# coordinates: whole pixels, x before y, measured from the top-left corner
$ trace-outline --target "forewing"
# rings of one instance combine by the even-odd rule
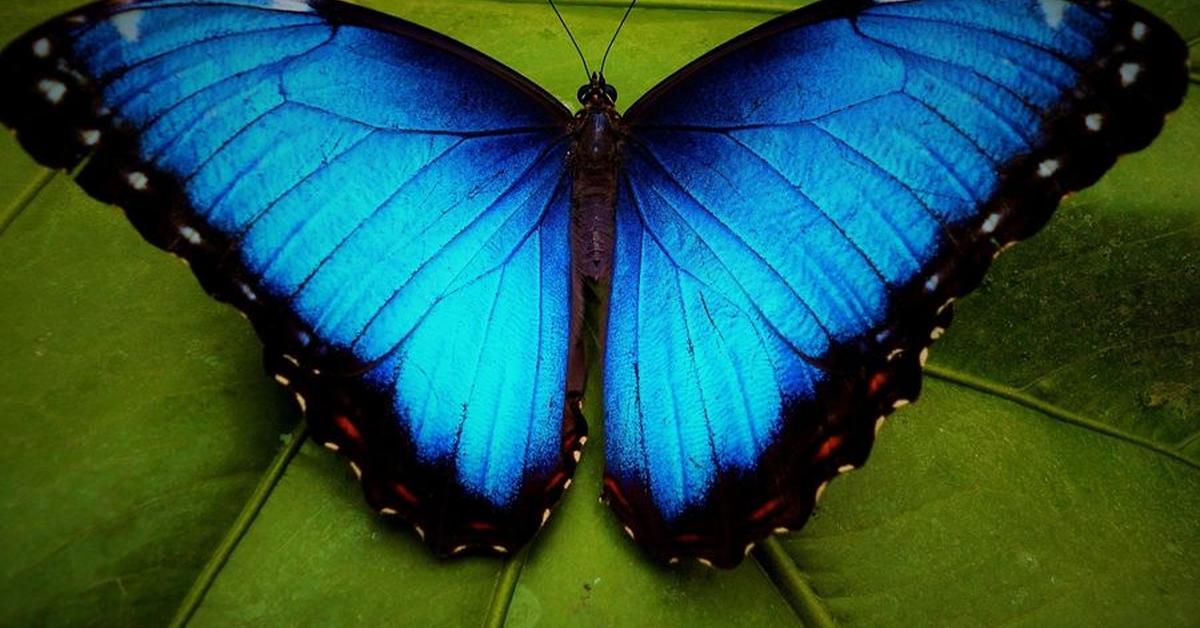
[[[436,552],[513,551],[539,528],[572,472],[584,425],[568,407],[566,378],[571,317],[563,136],[570,116],[560,104],[519,76],[460,44],[403,21],[330,0],[144,0],[94,4],[45,24],[7,46],[0,61],[0,77],[9,90],[0,115],[39,162],[58,168],[82,167],[77,181],[96,198],[120,205],[149,241],[186,259],[209,292],[246,312],[266,344],[266,367],[305,404],[314,438],[347,454],[374,509],[408,519]]]
[[[1165,114],[1179,105],[1186,87],[1186,46],[1164,22],[1121,0],[920,0],[875,2],[829,0],[775,20],[699,60],[634,105],[626,117],[628,156],[618,211],[618,232],[605,363],[606,495],[631,534],[662,560],[691,556],[729,567],[768,533],[803,525],[826,481],[865,462],[882,417],[917,397],[926,348],[948,325],[951,302],[975,288],[995,254],[1040,229],[1064,195],[1092,184],[1123,153],[1142,148],[1159,132]]]

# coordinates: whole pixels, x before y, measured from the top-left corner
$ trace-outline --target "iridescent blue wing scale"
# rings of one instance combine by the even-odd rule
[[[569,190],[563,159],[569,114],[557,101],[501,65],[430,31],[382,14],[327,0],[136,0],[94,4],[37,28],[5,48],[0,75],[9,92],[0,106],[2,119],[41,163],[58,168],[82,167],[77,180],[92,196],[120,205],[149,241],[186,259],[209,292],[243,310],[264,339],[268,371],[298,396],[316,439],[347,454],[376,510],[406,518],[437,552],[512,551],[541,527],[573,470],[585,429],[566,380],[573,327],[567,227]]]
[[[655,89],[628,111],[624,182],[621,187],[605,364],[606,497],[633,536],[662,561],[688,556],[724,566],[737,564],[754,543],[775,531],[802,526],[826,481],[865,462],[882,418],[917,396],[926,348],[948,325],[952,301],[975,288],[995,254],[1040,229],[1064,195],[1094,183],[1119,155],[1146,146],[1181,100],[1186,86],[1186,47],[1168,25],[1121,0],[827,0],[770,22],[704,57]]]

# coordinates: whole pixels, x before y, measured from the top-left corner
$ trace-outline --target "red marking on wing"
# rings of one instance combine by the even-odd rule
[[[869,394],[873,396],[877,394],[886,384],[888,380],[888,375],[884,372],[878,372],[871,378],[869,385]]]
[[[335,416],[335,423],[349,439],[356,443],[361,444],[362,442],[362,437],[357,427],[351,422],[349,418],[343,415]]]
[[[768,501],[753,512],[750,516],[750,521],[757,522],[766,518],[779,508],[782,503],[782,499],[777,498]]]
[[[416,495],[411,492],[407,487],[402,484],[397,483],[393,485],[393,489],[396,495],[406,502],[415,505],[419,501]]]
[[[826,440],[822,444],[812,460],[815,462],[819,462],[827,459],[840,446],[843,441],[843,436],[835,434]]]
[[[628,502],[615,479],[609,477],[604,479],[604,485],[610,498],[615,500],[620,503],[623,507],[627,508],[629,507]]]

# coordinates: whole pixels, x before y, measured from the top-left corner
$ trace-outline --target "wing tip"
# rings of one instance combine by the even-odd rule
[[[63,53],[62,20],[55,20],[42,25],[11,42],[0,53],[0,81],[10,90],[5,98],[0,99],[0,122],[14,132],[20,144],[39,164],[56,169],[71,169],[78,165],[92,149],[100,138],[89,132],[100,129],[99,114],[101,107],[92,81],[76,69],[72,57]]]

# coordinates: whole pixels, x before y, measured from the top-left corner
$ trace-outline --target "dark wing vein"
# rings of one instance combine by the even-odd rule
[[[731,280],[754,309],[757,316],[752,317],[732,300],[727,298],[748,319],[758,318],[770,329],[772,333],[798,355],[809,359],[808,355],[791,341],[761,310],[746,288],[736,275],[699,235],[691,224],[686,221],[678,209],[658,192],[653,193],[676,214],[682,226],[695,235],[696,242],[706,248]],[[631,181],[626,182],[627,187],[645,233],[673,264],[695,281],[718,294],[723,293],[680,265],[650,227],[635,192]],[[803,298],[792,290],[793,295],[828,339],[832,341],[833,337]],[[781,275],[768,263],[759,256],[760,261],[782,280]]]
[[[504,199],[521,183],[527,175],[541,165],[546,156],[558,144],[551,144],[540,153],[525,170],[515,177],[493,201],[474,215],[469,222],[458,230],[446,243],[442,244],[434,254],[421,261],[400,286],[396,288],[384,303],[369,319],[356,336],[352,344],[357,343],[361,336],[377,319],[384,310],[403,292],[404,286],[423,272],[425,268],[475,225]],[[522,211],[519,203],[509,215],[484,242],[491,241],[515,215]],[[503,263],[506,264],[530,236],[540,222],[540,218],[524,236],[517,246],[508,253]],[[459,273],[465,271],[483,251],[476,252]],[[542,214],[553,199],[549,197],[543,207]]]

